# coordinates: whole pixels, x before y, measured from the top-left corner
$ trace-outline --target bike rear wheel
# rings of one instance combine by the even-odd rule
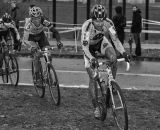
[[[48,78],[49,92],[50,90],[51,99],[53,100],[54,104],[58,106],[59,104],[60,106],[60,97],[61,99],[60,95],[60,91],[58,79],[56,72],[54,68],[50,63],[48,66],[48,75],[47,73]]]
[[[8,63],[8,74],[10,81],[11,85],[17,86],[19,81],[19,68],[17,60],[14,56],[9,56]]]
[[[34,62],[33,60],[32,62],[32,73],[33,81],[36,92],[40,98],[43,98],[45,94],[45,84],[43,76],[43,71],[41,62],[39,62],[39,76],[41,79],[40,78],[41,82],[41,86],[38,86],[37,83],[35,71],[34,67],[35,69]]]
[[[111,80],[112,90],[110,90],[111,99],[110,101],[112,109],[112,113],[117,126],[119,129],[120,130],[128,130],[128,118],[127,109],[124,97],[120,87],[116,82],[112,81]]]

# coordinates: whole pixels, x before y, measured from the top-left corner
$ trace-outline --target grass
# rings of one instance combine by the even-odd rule
[[[65,88],[61,88],[62,101],[59,107],[53,105],[48,101],[46,96],[44,99],[42,99],[36,96],[35,91],[33,87],[24,87],[20,86],[16,88],[11,87],[7,86],[0,86],[0,97],[1,101],[0,106],[1,107],[0,112],[0,129],[10,129],[14,130],[33,129],[33,130],[38,129],[42,129],[47,130],[51,129],[56,130],[102,130],[106,129],[111,130],[116,130],[116,127],[112,117],[109,113],[107,119],[103,122],[97,121],[99,120],[94,119],[93,114],[93,110],[90,99],[88,97],[88,89]],[[127,90],[123,90],[125,97],[127,105],[129,118],[129,128],[132,130],[160,130],[160,98],[159,91],[141,91]],[[45,94],[48,95],[48,93]]]

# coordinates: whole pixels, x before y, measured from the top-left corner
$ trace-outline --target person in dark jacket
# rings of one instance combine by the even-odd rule
[[[133,6],[133,14],[132,19],[131,32],[133,35],[133,36],[136,46],[135,52],[136,56],[141,56],[141,47],[140,36],[142,29],[142,18],[140,8],[139,10],[137,6]]]
[[[17,17],[17,13],[19,8],[16,4],[16,2],[17,1],[13,0],[11,2],[11,16],[16,25],[17,29],[19,29],[19,21]]]
[[[116,14],[113,18],[113,22],[117,33],[118,37],[122,44],[124,44],[124,40],[125,36],[124,29],[126,26],[126,19],[124,15],[123,17],[122,11],[122,7],[120,6],[116,6],[118,7],[115,7]]]

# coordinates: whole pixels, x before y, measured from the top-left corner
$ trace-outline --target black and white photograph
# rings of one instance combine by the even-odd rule
[[[1,0],[0,3],[0,130],[160,130],[160,14],[160,0]]]

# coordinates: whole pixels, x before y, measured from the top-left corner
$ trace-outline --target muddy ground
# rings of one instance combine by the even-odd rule
[[[45,98],[39,98],[36,94],[35,90],[33,86],[20,86],[16,87],[10,86],[2,86],[1,84],[0,89],[0,130],[51,130],[49,129],[56,130],[116,130],[116,126],[112,117],[109,113],[107,118],[104,122],[94,119],[92,106],[90,101],[88,98],[88,93],[87,89],[73,88],[61,88],[61,103],[58,107],[52,104],[50,100],[47,98],[49,94],[47,91]],[[129,126],[130,130],[160,130],[160,91],[147,91],[127,90],[123,90],[125,97],[127,105],[129,118]]]

